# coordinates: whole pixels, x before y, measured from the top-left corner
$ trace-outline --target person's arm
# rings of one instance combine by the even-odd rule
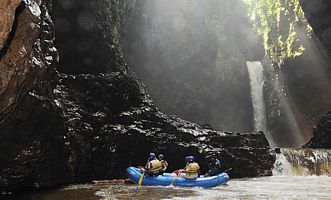
[[[163,164],[162,167],[163,167],[163,171],[166,171],[167,167],[168,169],[168,165],[167,161],[165,161],[161,164]]]
[[[190,171],[190,166],[187,164],[185,167],[183,172],[186,173],[189,171]]]
[[[146,168],[148,170],[150,170],[152,168],[151,163],[152,162],[148,162]]]
[[[185,170],[182,172],[186,173],[187,170],[188,172],[187,168],[189,164],[190,163],[186,163],[186,164],[183,170]]]
[[[148,159],[145,165],[145,168],[148,169],[148,167],[150,159],[148,157]]]

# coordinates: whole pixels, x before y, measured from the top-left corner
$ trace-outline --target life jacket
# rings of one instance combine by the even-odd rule
[[[156,159],[152,160],[151,160],[148,165],[149,165],[148,171],[149,170],[151,172],[155,173],[159,173],[162,169],[162,165],[160,161]]]
[[[168,165],[167,161],[163,160],[159,161],[161,162],[162,170],[162,171],[166,171],[166,170],[168,166]]]
[[[190,163],[186,166],[185,170],[186,172],[186,173],[185,177],[188,178],[192,178],[190,179],[197,178],[199,176],[199,172],[200,166],[199,167],[198,163],[194,162]]]

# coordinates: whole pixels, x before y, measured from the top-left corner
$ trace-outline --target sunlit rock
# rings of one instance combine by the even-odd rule
[[[9,35],[12,30],[15,17],[15,11],[17,7],[18,7],[22,0],[4,0],[1,2],[0,13],[0,50],[3,48],[7,41]]]
[[[0,190],[15,190],[23,188],[29,188],[54,187],[70,180],[70,170],[67,165],[69,154],[65,145],[68,141],[65,136],[66,132],[63,119],[60,115],[61,111],[57,109],[49,99],[41,94],[48,94],[51,87],[51,81],[55,79],[53,71],[59,56],[53,44],[54,36],[53,24],[48,11],[50,7],[49,1],[32,0],[26,1],[2,1],[0,3],[0,40],[1,45],[0,58],[0,160]]]

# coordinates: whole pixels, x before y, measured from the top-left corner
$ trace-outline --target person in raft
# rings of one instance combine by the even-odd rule
[[[186,156],[185,159],[185,163],[186,163],[184,168],[183,169],[179,169],[172,172],[171,176],[178,176],[185,177],[185,169],[189,163],[189,160],[190,156]]]
[[[188,161],[184,169],[185,174],[185,178],[190,179],[194,179],[198,177],[199,177],[200,171],[200,167],[198,163],[194,161],[194,156],[189,156],[188,155],[187,160]]]
[[[162,165],[160,161],[156,158],[155,153],[150,153],[149,156],[147,163],[145,167],[146,171],[144,172],[149,176],[158,176],[160,172],[161,170],[162,172]]]
[[[166,160],[164,160],[164,155],[163,154],[159,154],[158,156],[158,160],[160,161],[162,168],[162,169],[159,173],[160,175],[164,175],[163,174],[166,170],[168,168],[168,164]]]
[[[210,158],[209,162],[208,163],[209,170],[205,175],[205,177],[218,175],[219,174],[222,172],[221,169],[221,164],[220,160],[214,158]]]
[[[185,162],[186,164],[184,168],[185,169],[180,169],[173,171],[171,175],[174,176],[178,176],[187,178],[191,178],[193,179],[199,176],[200,172],[200,165],[199,167],[198,163],[194,162],[194,157],[192,156],[186,156],[185,158]],[[189,173],[188,174],[188,175],[185,174]]]

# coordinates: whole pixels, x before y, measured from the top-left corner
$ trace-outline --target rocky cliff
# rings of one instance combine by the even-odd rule
[[[53,82],[56,82],[56,75],[54,70],[58,60],[58,54],[54,44],[55,35],[53,23],[49,12],[52,5],[49,1],[1,1],[0,6],[2,10],[0,16],[1,43],[0,66],[1,71],[0,98],[0,157],[2,161],[0,165],[0,185],[2,192],[11,189],[26,188],[53,187],[70,181],[71,179],[68,165],[69,153],[67,146],[67,129],[60,110],[55,105],[53,99]]]
[[[271,170],[275,157],[271,155],[268,143],[262,133],[225,133],[204,128],[200,126],[160,112],[147,93],[143,85],[125,63],[118,42],[127,18],[130,14],[134,1],[106,0],[97,0],[92,3],[80,0],[62,1],[55,2],[55,15],[57,35],[57,48],[62,56],[59,67],[57,50],[54,46],[54,28],[50,13],[52,13],[52,2],[45,0],[25,0],[21,1],[1,1],[0,8],[4,10],[4,15],[0,15],[0,39],[1,49],[0,64],[1,74],[0,97],[0,175],[0,190],[5,192],[53,187],[74,182],[84,182],[96,179],[105,179],[125,177],[125,167],[132,165],[143,165],[150,150],[164,154],[170,164],[170,170],[184,166],[183,157],[189,154],[194,154],[205,171],[208,156],[217,156],[223,160],[223,168],[233,167],[230,176],[238,177],[271,175]],[[78,17],[82,23],[77,25],[73,17]],[[67,24],[67,29],[62,28]]]
[[[300,0],[301,6],[303,7],[306,16],[312,27],[314,32],[323,46],[320,47],[320,49],[326,48],[326,52],[323,52],[326,59],[330,61],[331,51],[331,2],[326,0],[308,1],[310,0]],[[314,132],[313,137],[304,147],[317,148],[331,148],[331,131],[330,116],[330,112],[326,113],[328,114],[323,115],[314,128]],[[329,81],[331,79],[331,69],[330,64],[325,74]]]

